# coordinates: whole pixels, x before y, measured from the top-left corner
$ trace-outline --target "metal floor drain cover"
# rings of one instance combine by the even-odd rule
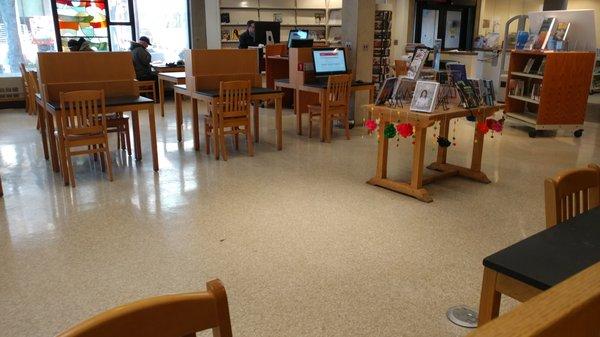
[[[477,312],[463,305],[459,305],[461,306],[457,306],[450,308],[447,312],[447,318],[453,323],[459,326],[469,328],[476,328],[478,323]]]

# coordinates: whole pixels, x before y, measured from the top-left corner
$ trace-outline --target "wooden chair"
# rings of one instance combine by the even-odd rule
[[[215,153],[217,159],[219,155],[217,151],[221,152],[225,161],[229,158],[225,144],[225,135],[229,134],[234,136],[235,145],[237,150],[239,143],[238,138],[239,134],[246,134],[248,152],[250,156],[254,155],[253,139],[251,129],[250,121],[251,91],[251,81],[234,81],[224,82],[220,82],[219,97],[213,109],[214,116],[205,116],[205,132],[207,143],[207,152],[209,152],[210,137],[214,135]],[[216,119],[216,125],[213,124]]]
[[[35,111],[35,93],[32,91],[29,76],[29,72],[27,71],[24,63],[21,63],[19,67],[20,67],[20,71],[22,76],[25,96],[25,101],[26,105],[25,110],[29,115],[33,115]]]
[[[545,181],[545,194],[546,224],[548,228],[574,217],[593,208],[600,206],[600,166],[591,163],[587,168],[566,170],[558,173],[554,178],[547,178]]]
[[[207,283],[207,291],[194,293],[169,295],[146,299],[109,310],[81,323],[62,333],[57,337],[130,337],[134,336],[155,337],[189,337],[196,336],[196,332],[211,329],[214,337],[232,337],[232,333],[226,291],[221,281],[216,279]]]
[[[148,81],[135,81],[135,85],[138,87],[140,95],[145,96],[151,93],[152,97],[152,98],[155,102],[157,99],[156,88],[155,81],[151,80],[146,80]]]
[[[329,76],[324,99],[325,99],[325,114],[321,110],[321,105],[308,105],[309,119],[309,138],[312,137],[312,125],[314,117],[325,118],[326,129],[325,130],[329,135],[325,137],[329,142],[333,123],[332,125],[333,120],[340,120],[344,125],[346,138],[350,140],[349,123],[349,109],[352,79],[350,74],[345,75],[337,75]]]
[[[1,176],[0,179],[0,197],[3,197],[3,190]]]
[[[92,155],[99,154],[101,161],[103,171],[107,168],[109,181],[113,181],[112,170],[112,166],[109,148],[108,140],[104,91],[92,90],[83,90],[85,91],[60,92],[60,99],[61,113],[59,129],[56,134],[60,150],[60,155],[61,165],[64,171],[63,174],[68,174],[71,186],[75,188],[74,170],[71,159],[72,156],[85,154]]]

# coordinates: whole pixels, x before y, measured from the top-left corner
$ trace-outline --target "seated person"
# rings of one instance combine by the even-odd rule
[[[157,73],[153,71],[151,64],[151,54],[147,50],[148,46],[152,45],[150,42],[149,38],[145,36],[141,36],[137,42],[131,42],[130,50],[132,54],[134,68],[137,80],[140,81],[155,81],[155,87],[158,88],[158,77]],[[158,97],[154,97],[155,101],[158,101]]]
[[[68,42],[68,47],[71,52],[84,51],[93,51],[90,46],[89,42],[87,41],[82,37],[78,39],[80,40],[70,39]]]
[[[258,46],[258,43],[255,42],[255,21],[250,19],[247,23],[247,30],[239,36],[239,44],[238,48],[241,49],[248,49],[248,47],[253,46]]]

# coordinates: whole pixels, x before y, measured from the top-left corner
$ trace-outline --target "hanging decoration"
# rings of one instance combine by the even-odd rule
[[[376,121],[372,119],[370,119],[365,122],[365,126],[369,132],[370,133],[371,133],[376,130],[378,125]]]
[[[486,122],[478,122],[476,126],[477,130],[478,131],[484,135],[488,133],[490,129],[487,124]]]
[[[401,123],[396,125],[396,129],[399,135],[404,138],[407,138],[413,135],[414,131],[413,125],[410,123]]]
[[[437,142],[440,147],[446,148],[453,144],[446,138],[441,136],[437,138]]]
[[[386,125],[384,129],[384,137],[390,139],[390,138],[394,138],[396,135],[396,129],[394,125],[395,124],[389,123],[391,124]]]
[[[475,122],[477,120],[476,116],[471,113],[470,115],[466,116],[466,119],[471,122]]]

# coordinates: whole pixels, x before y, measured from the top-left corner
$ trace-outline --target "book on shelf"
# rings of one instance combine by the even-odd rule
[[[567,38],[571,23],[569,22],[559,22],[556,26],[556,31],[554,34],[555,39],[558,41],[565,41]]]
[[[455,83],[459,81],[467,82],[467,78],[466,67],[464,64],[454,63],[449,63],[446,65],[446,69],[452,74],[452,78]]]
[[[222,40],[229,40],[231,39],[230,30],[228,29],[222,29],[221,33],[222,35]]]
[[[543,58],[537,71],[537,75],[544,75],[546,60],[546,58]]]
[[[230,23],[230,14],[226,12],[220,14],[221,19],[221,23]]]
[[[496,99],[494,86],[492,80],[483,80],[483,86],[485,91],[484,102],[487,106],[491,106],[495,105]]]
[[[530,73],[535,61],[535,59],[533,58],[529,58],[524,69],[523,70],[524,73]]]
[[[429,53],[429,48],[423,48],[417,47],[419,48],[415,48],[412,59],[409,66],[406,77],[413,80],[417,79],[424,65],[427,60]]]
[[[525,84],[524,80],[518,79],[511,79],[508,86],[509,90],[509,95],[518,96],[524,96]]]
[[[324,18],[324,13],[314,13],[315,23],[316,24],[322,24],[322,22]]]
[[[542,23],[535,43],[534,44],[533,48],[542,50],[546,48],[549,39],[553,30],[554,26],[556,22],[556,18],[546,18]]]
[[[527,31],[518,31],[517,35],[516,36],[516,40],[515,49],[520,50],[525,49],[525,46],[529,38],[529,34],[530,35]]]
[[[539,101],[540,97],[541,90],[542,88],[542,84],[540,83],[534,83],[532,86],[530,96],[530,98],[534,100]]]
[[[479,106],[479,102],[478,98],[475,93],[474,89],[467,82],[463,81],[459,81],[455,83],[455,84],[459,94],[462,103],[465,108],[474,108]]]

